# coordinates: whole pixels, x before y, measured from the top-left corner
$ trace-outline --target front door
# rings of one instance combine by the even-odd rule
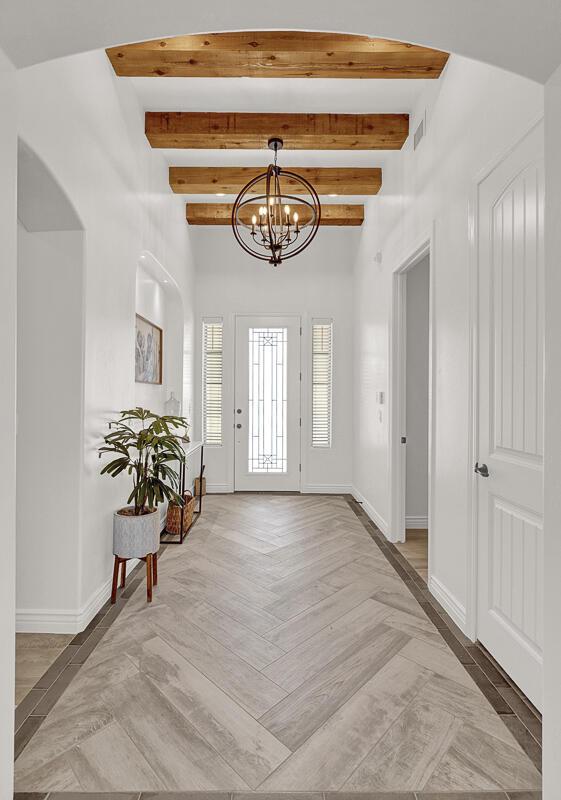
[[[294,316],[238,316],[236,320],[235,405],[234,415],[235,437],[235,489],[239,491],[293,491],[300,488],[300,318]]]
[[[479,377],[478,471],[476,477],[478,508],[478,638],[536,705],[541,707],[542,657],[543,512],[542,495],[543,452],[543,184],[543,127],[539,125],[480,183],[478,201],[478,237],[479,295],[478,299]]]

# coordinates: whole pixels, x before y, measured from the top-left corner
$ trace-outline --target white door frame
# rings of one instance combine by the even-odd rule
[[[479,376],[478,363],[479,341],[479,274],[480,268],[478,250],[479,187],[483,182],[520,144],[543,120],[543,116],[539,116],[518,139],[505,148],[501,154],[489,162],[473,179],[468,214],[469,258],[469,395],[468,417],[469,432],[467,474],[468,500],[467,506],[468,514],[466,559],[467,578],[466,583],[466,597],[465,634],[473,641],[477,640],[478,548],[478,504],[477,477],[474,471],[479,445]]]
[[[300,327],[301,331],[299,344],[300,370],[301,379],[299,383],[299,415],[302,422],[299,432],[299,462],[301,466],[298,482],[298,491],[302,492],[303,478],[305,466],[303,462],[303,434],[304,430],[303,399],[303,384],[305,380],[305,372],[306,366],[303,360],[303,343],[304,315],[297,312],[284,313],[280,312],[242,312],[237,312],[232,315],[233,346],[232,393],[231,411],[232,415],[232,428],[235,424],[236,418],[235,408],[236,386],[237,329],[237,319],[247,317],[292,318],[300,321]],[[232,491],[236,492],[236,480],[235,465],[236,453],[235,438],[232,438],[232,456],[231,460],[232,478]]]
[[[434,417],[434,327],[435,323],[434,306],[434,233],[432,228],[398,265],[392,273],[392,298],[389,347],[389,383],[390,391],[389,413],[390,503],[389,523],[387,534],[388,539],[393,542],[405,542],[405,515],[406,449],[401,442],[406,426],[406,273],[428,255],[429,259],[429,360],[428,481],[428,526],[430,531],[432,527],[433,499]],[[431,564],[432,549],[429,534],[428,569],[429,580],[432,573]]]

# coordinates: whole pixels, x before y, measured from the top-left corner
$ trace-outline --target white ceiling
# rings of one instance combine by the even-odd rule
[[[317,30],[352,33],[394,39],[433,47],[499,66],[544,83],[561,62],[561,12],[559,0],[283,0],[279,2],[233,2],[229,0],[208,0],[198,3],[181,0],[42,0],[0,0],[0,45],[17,66],[24,66],[67,55],[125,43],[190,33],[234,30]]]
[[[152,111],[201,111],[321,113],[391,113],[410,112],[416,99],[430,81],[413,79],[409,80],[393,79],[384,80],[280,78],[197,78],[145,77],[129,79],[137,92],[144,109]]]

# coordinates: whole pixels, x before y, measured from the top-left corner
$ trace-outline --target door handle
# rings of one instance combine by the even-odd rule
[[[476,462],[474,470],[477,473],[482,477],[488,478],[490,474],[487,465],[483,463],[481,465],[477,462]]]

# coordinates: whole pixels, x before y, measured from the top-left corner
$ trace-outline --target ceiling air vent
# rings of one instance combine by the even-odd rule
[[[424,136],[425,132],[425,121],[424,116],[423,118],[417,127],[414,134],[414,150],[416,150]]]

